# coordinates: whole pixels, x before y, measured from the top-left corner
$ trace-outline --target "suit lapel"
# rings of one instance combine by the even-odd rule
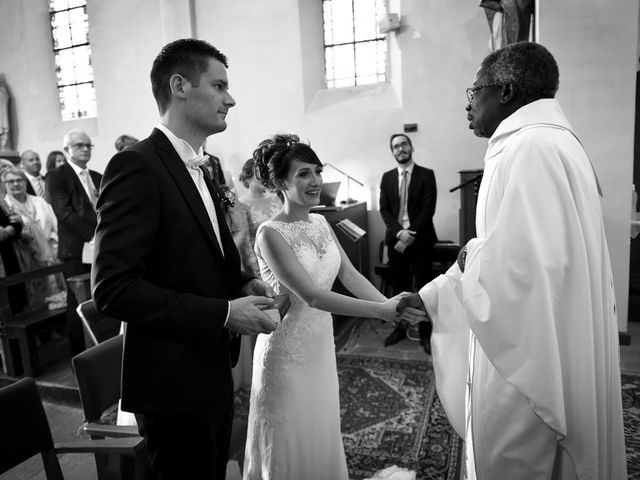
[[[69,180],[71,184],[70,187],[74,194],[80,196],[83,200],[86,205],[91,205],[91,202],[80,180],[74,170],[70,165],[66,164],[60,168],[66,168],[66,175]]]
[[[397,217],[399,210],[400,206],[399,195],[399,188],[398,171],[396,167],[390,176],[391,184],[389,187],[390,196],[392,203],[393,208],[392,213]]]
[[[150,138],[152,138],[158,147],[158,155],[168,170],[174,180],[186,203],[214,249],[222,260],[224,256],[216,238],[211,222],[199,192],[180,157],[164,134],[158,130],[154,129]],[[217,202],[214,197],[214,206]],[[216,213],[219,207],[216,204]]]
[[[231,259],[233,252],[236,251],[236,246],[226,221],[226,217],[222,205],[222,197],[219,184],[209,176],[209,172],[204,167],[200,167],[204,174],[205,182],[213,200],[216,212],[216,217],[218,222],[221,240],[225,255],[225,259],[229,262]]]

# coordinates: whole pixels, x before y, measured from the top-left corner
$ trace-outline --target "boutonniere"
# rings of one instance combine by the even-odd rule
[[[234,207],[236,200],[236,194],[234,190],[225,184],[223,184],[218,187],[219,189],[219,194],[221,203],[225,208]]]

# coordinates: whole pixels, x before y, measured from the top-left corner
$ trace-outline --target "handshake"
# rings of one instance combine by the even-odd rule
[[[416,324],[422,321],[431,321],[427,313],[421,298],[418,293],[409,294],[403,293],[395,297],[398,301],[396,308],[396,313],[400,320],[412,324]]]

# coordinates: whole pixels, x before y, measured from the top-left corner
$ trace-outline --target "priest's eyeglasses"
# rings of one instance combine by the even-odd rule
[[[497,87],[505,85],[502,83],[490,83],[488,84],[483,84],[474,86],[466,89],[466,93],[468,101],[470,104],[476,97],[477,93],[481,90],[485,88],[492,87]]]

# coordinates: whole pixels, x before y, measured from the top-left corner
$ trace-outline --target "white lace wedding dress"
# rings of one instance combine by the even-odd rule
[[[263,279],[278,293],[287,293],[292,300],[289,311],[275,331],[269,335],[259,335],[255,348],[246,451],[243,480],[348,480],[348,475],[340,428],[339,394],[332,317],[330,313],[311,308],[279,282],[264,261],[259,246],[255,248]],[[323,289],[330,290],[340,268],[340,256],[327,222],[321,215],[310,214],[311,222],[299,221],[291,223],[268,221],[258,229],[258,239],[264,227],[274,229],[285,239],[313,280]]]

